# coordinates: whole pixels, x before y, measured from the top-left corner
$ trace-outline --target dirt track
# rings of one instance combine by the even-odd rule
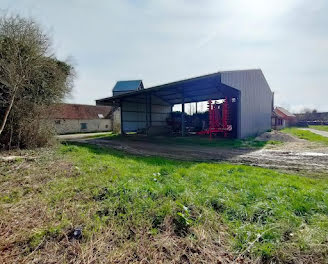
[[[143,141],[123,140],[125,141],[100,139],[82,139],[73,141],[77,142],[85,143],[112,148],[124,151],[128,153],[145,156],[159,156],[176,159],[185,160],[222,162],[227,161],[232,163],[252,165],[257,166],[295,172],[304,171],[308,173],[328,173],[328,147],[324,147],[304,141],[283,143],[283,145],[269,146],[262,149],[245,149],[223,148],[195,146],[184,146],[164,145]]]
[[[60,140],[80,139],[93,137],[96,136],[104,136],[108,134],[109,132],[94,132],[89,133],[81,133],[69,134],[57,135],[56,138]]]

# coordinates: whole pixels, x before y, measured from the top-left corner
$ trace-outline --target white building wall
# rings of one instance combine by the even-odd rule
[[[112,123],[111,119],[103,119],[87,120],[65,119],[56,119],[58,120],[54,120],[54,125],[55,129],[58,134],[82,133],[91,132],[99,132],[112,131]],[[85,123],[87,128],[86,129],[82,129],[82,123]]]

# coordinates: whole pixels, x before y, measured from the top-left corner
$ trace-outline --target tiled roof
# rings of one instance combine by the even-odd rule
[[[296,118],[296,116],[288,111],[288,110],[282,107],[276,107],[274,110],[275,114],[283,118]]]
[[[97,106],[91,105],[69,104],[59,104],[54,106],[53,106],[51,115],[53,119],[86,119],[88,120],[104,118],[108,118],[112,108],[109,106]]]

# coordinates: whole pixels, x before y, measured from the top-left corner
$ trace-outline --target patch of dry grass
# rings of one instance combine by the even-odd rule
[[[29,151],[1,152],[7,156],[17,155],[15,159],[8,161],[0,160],[0,238],[0,251],[1,249],[0,260],[1,263],[16,263],[24,261],[28,256],[32,255],[43,246],[43,242],[39,245],[33,244],[33,237],[41,230],[45,230],[52,224],[56,222],[48,205],[43,199],[40,199],[40,194],[44,192],[48,183],[59,177],[70,177],[73,175],[72,170],[72,164],[61,159],[54,150],[44,149]]]
[[[217,230],[214,236],[207,230],[197,227],[193,228],[193,237],[176,235],[172,218],[168,217],[163,223],[159,234],[152,234],[148,228],[129,227],[119,225],[114,221],[101,226],[93,226],[92,230],[81,239],[75,239],[72,235],[74,228],[78,226],[85,227],[86,222],[94,220],[94,216],[100,209],[91,194],[75,192],[73,196],[55,202],[47,199],[47,194],[52,183],[64,178],[78,178],[83,172],[72,163],[60,156],[56,150],[48,149],[39,149],[41,150],[1,153],[7,155],[14,155],[19,157],[9,161],[0,161],[0,238],[0,263],[196,263],[229,263],[236,257],[227,250],[228,246],[226,240],[227,233],[223,225],[210,225]],[[239,262],[246,263],[242,258]]]

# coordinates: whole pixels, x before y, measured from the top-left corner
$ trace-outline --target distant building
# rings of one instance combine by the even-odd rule
[[[139,91],[139,90],[143,90],[144,88],[142,80],[130,80],[126,81],[118,81],[115,85],[113,89],[113,96],[115,96],[130,92]]]
[[[296,124],[297,120],[296,121],[296,116],[284,108],[280,107],[276,107],[273,112],[272,115],[272,128],[275,129],[282,129],[286,127],[292,126],[292,125]]]
[[[311,111],[307,111],[304,113],[296,114],[296,117],[299,125],[307,126],[308,125],[328,125],[328,112],[318,112],[315,110]]]
[[[111,117],[112,113],[112,107],[108,106],[95,106],[91,105],[69,104],[59,104],[54,106],[51,112],[51,117],[54,121],[55,130],[59,134],[79,133],[92,132],[97,132],[112,131],[112,121]]]

